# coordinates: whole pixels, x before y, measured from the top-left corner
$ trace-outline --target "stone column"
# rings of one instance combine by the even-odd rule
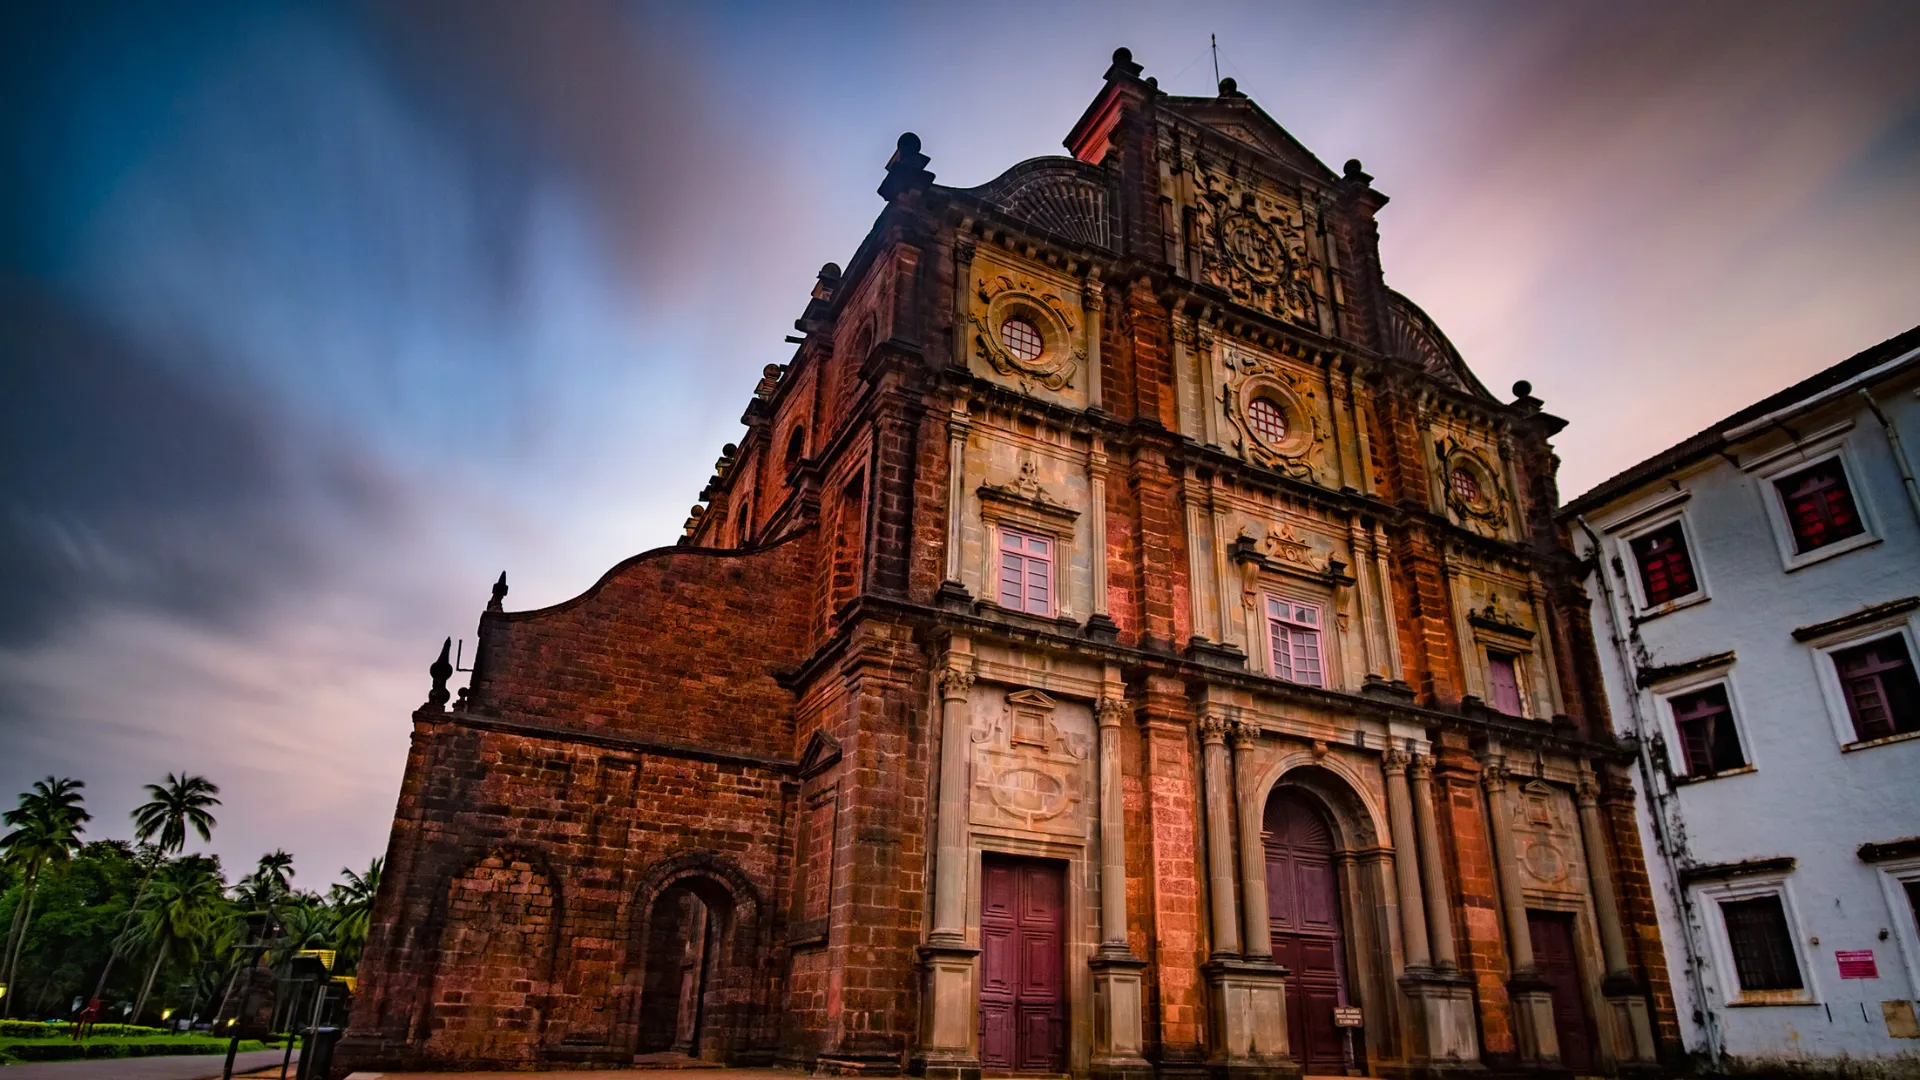
[[[1216,952],[1205,968],[1209,986],[1210,1030],[1213,1041],[1210,1063],[1218,1075],[1258,1077],[1298,1075],[1298,1068],[1289,1058],[1285,995],[1286,970],[1273,962],[1265,876],[1266,866],[1262,829],[1263,806],[1254,759],[1259,732],[1256,725],[1237,721],[1225,728],[1233,747],[1233,786],[1239,811],[1239,846],[1244,927],[1243,956],[1223,955],[1220,945],[1232,923],[1232,903],[1220,904],[1221,893],[1231,896],[1231,853],[1211,844],[1215,837],[1228,837],[1227,808],[1214,806],[1212,777],[1225,774],[1226,754],[1215,732],[1203,729],[1208,773],[1209,851],[1215,897]],[[1203,722],[1225,719],[1212,711]]]
[[[964,399],[955,401],[949,413],[949,491],[945,590],[966,593],[962,580],[962,526],[965,504],[965,468],[966,446],[971,425]]]
[[[1247,789],[1255,782],[1253,756],[1259,734],[1257,726],[1241,721],[1231,727],[1237,779],[1242,786],[1240,825],[1239,829],[1243,916],[1245,932],[1243,952],[1250,959],[1271,960],[1272,952],[1263,829],[1264,806],[1259,793]]]
[[[967,881],[967,752],[970,730],[969,692],[976,678],[971,668],[954,666],[940,672],[939,680],[942,693],[942,718],[939,801],[937,811],[937,849],[934,915],[930,939],[943,944],[960,944],[965,938],[965,900]]]
[[[1390,747],[1382,756],[1382,767],[1385,774],[1389,821],[1394,851],[1394,861],[1406,967],[1410,970],[1427,968],[1431,963],[1417,853],[1417,843],[1406,770],[1410,757],[1405,751]]]
[[[1380,667],[1377,655],[1379,622],[1372,582],[1373,576],[1367,546],[1368,537],[1356,518],[1349,521],[1349,546],[1361,618],[1361,639],[1364,671],[1368,675],[1379,675]]]
[[[1190,617],[1192,636],[1196,643],[1207,641],[1206,592],[1202,584],[1208,576],[1207,553],[1202,543],[1202,531],[1205,512],[1205,494],[1200,481],[1190,476],[1183,481],[1182,496],[1185,509],[1189,581]]]
[[[1598,925],[1606,974],[1601,987],[1613,1022],[1613,1040],[1616,1056],[1625,1061],[1653,1062],[1656,1053],[1647,1001],[1630,969],[1615,893],[1605,828],[1598,805],[1599,788],[1592,773],[1583,765],[1576,789],[1576,800],[1592,900]]]
[[[1127,927],[1124,805],[1122,792],[1121,725],[1130,712],[1119,685],[1109,684],[1096,706],[1099,734],[1099,822],[1101,898],[1101,944],[1092,961],[1094,989],[1094,1044],[1091,1069],[1095,1080],[1146,1080],[1152,1076],[1152,1067],[1142,1056],[1144,1044],[1143,970],[1147,963],[1131,955]]]
[[[1099,801],[1101,896],[1101,938],[1103,951],[1115,948],[1124,953],[1129,948],[1126,909],[1126,878],[1121,748],[1121,723],[1130,714],[1126,702],[1118,697],[1103,697],[1096,706],[1099,729]]]
[[[1219,419],[1221,408],[1219,391],[1215,383],[1215,367],[1214,363],[1215,339],[1213,329],[1206,324],[1204,311],[1196,326],[1196,355],[1201,395],[1202,430],[1208,445],[1220,446]]]
[[[1097,270],[1092,270],[1086,279],[1083,300],[1083,327],[1088,368],[1086,381],[1088,408],[1094,410],[1103,409],[1101,359],[1104,301],[1104,285],[1099,279]]]
[[[1483,760],[1481,776],[1491,826],[1493,857],[1506,932],[1510,973],[1508,985],[1518,1054],[1523,1063],[1538,1064],[1558,1062],[1559,1055],[1549,988],[1537,978],[1507,794],[1508,778],[1503,756],[1494,753]]]
[[[942,1080],[957,1080],[978,1075],[975,1014],[977,995],[974,976],[978,949],[967,945],[965,934],[965,906],[969,861],[967,826],[970,709],[968,694],[975,680],[969,640],[956,636],[950,643],[945,667],[938,675],[942,701],[938,802],[936,806],[933,927],[920,951],[925,986],[922,996],[921,1041],[913,1056],[913,1071]]]
[[[1388,667],[1387,675],[1390,680],[1402,680],[1404,676],[1397,631],[1397,614],[1386,535],[1383,527],[1376,524],[1373,531],[1373,543],[1376,577],[1379,589]]]
[[[1212,511],[1212,548],[1215,573],[1218,625],[1219,631],[1217,641],[1224,646],[1234,645],[1233,624],[1239,616],[1239,591],[1235,586],[1227,552],[1229,517],[1220,494],[1220,481],[1217,476],[1209,493],[1209,501]]]
[[[1229,726],[1224,707],[1208,704],[1198,726],[1203,746],[1208,872],[1212,919],[1212,957],[1236,956],[1241,952],[1237,910],[1235,906],[1234,836],[1232,822],[1232,787],[1226,740]]]
[[[1410,764],[1411,794],[1415,828],[1421,857],[1429,941],[1435,966],[1442,970],[1457,970],[1457,963],[1448,889],[1443,870],[1443,859],[1434,816],[1431,779],[1433,760],[1429,754],[1415,753]]]
[[[1172,317],[1172,361],[1173,385],[1176,403],[1176,430],[1178,434],[1193,438],[1197,434],[1189,429],[1187,417],[1192,405],[1192,395],[1187,379],[1192,370],[1191,364],[1194,329],[1190,316],[1176,310]]]
[[[1110,627],[1117,631],[1108,613],[1107,523],[1106,516],[1106,478],[1109,458],[1104,451],[1104,440],[1096,434],[1088,459],[1089,498],[1090,562],[1092,585],[1092,613],[1088,625],[1104,629]]]

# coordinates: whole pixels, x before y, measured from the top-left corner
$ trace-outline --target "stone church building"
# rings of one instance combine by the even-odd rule
[[[1611,737],[1579,570],[1554,523],[1557,420],[1519,383],[1511,401],[1489,393],[1422,309],[1383,283],[1375,220],[1387,201],[1355,160],[1332,172],[1227,80],[1214,98],[1168,96],[1121,49],[1060,156],[1023,161],[980,188],[939,186],[915,136],[903,136],[878,188],[887,205],[845,267],[825,266],[799,319],[790,361],[767,367],[679,545],[629,558],[576,598],[539,611],[504,610],[504,578],[482,618],[471,686],[450,702],[444,655],[415,731],[343,1058],[354,1067],[607,1065],[659,1053],[847,1073],[1293,1076],[1634,1070],[1675,1044],[1676,1028],[1621,749]]]

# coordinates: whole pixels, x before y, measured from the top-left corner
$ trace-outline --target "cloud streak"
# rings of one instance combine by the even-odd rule
[[[1573,424],[1559,440],[1569,494],[1766,392],[1913,323],[1920,256],[1920,17],[1908,5],[1443,7],[1151,5],[814,8],[481,3],[10,7],[0,18],[0,163],[14,188],[0,210],[0,655],[0,793],[52,770],[86,777],[103,832],[118,835],[140,784],[183,766],[222,782],[229,809],[214,846],[233,866],[275,846],[297,851],[310,886],[381,851],[424,669],[442,635],[468,633],[494,573],[508,568],[516,606],[567,598],[629,552],[671,541],[763,364],[787,358],[782,342],[821,261],[844,261],[881,205],[872,190],[899,131],[920,132],[943,182],[977,185],[1024,156],[1051,153],[1093,92],[1113,46],[1126,43],[1172,93],[1209,93],[1208,31],[1220,34],[1223,70],[1327,161],[1360,155],[1393,200],[1381,218],[1387,277],[1437,318],[1492,387],[1525,377]]]

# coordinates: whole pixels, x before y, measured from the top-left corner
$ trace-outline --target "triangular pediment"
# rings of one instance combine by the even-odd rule
[[[1326,182],[1337,180],[1336,174],[1256,104],[1242,96],[1211,98],[1168,98],[1169,108],[1184,119],[1249,148],[1290,168]]]
[[[802,780],[818,774],[840,760],[843,752],[840,743],[822,731],[816,730],[809,738],[801,755],[796,772]]]
[[[1057,702],[1048,695],[1038,690],[1030,689],[1025,689],[1012,692],[1007,695],[1007,702],[1012,705],[1050,711],[1057,707]]]

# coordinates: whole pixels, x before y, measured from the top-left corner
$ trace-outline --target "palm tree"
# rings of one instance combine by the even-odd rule
[[[155,979],[171,951],[182,948],[191,957],[223,899],[221,885],[204,860],[192,858],[170,863],[157,875],[153,885],[153,905],[140,913],[140,918],[125,936],[156,949],[154,957],[131,1016],[136,1023],[142,1016]]]
[[[363,948],[370,929],[370,916],[373,903],[378,892],[383,868],[383,858],[373,858],[363,875],[343,867],[344,884],[335,884],[330,891],[336,915],[339,946],[343,954],[341,967],[351,967]]]
[[[32,792],[22,793],[18,807],[0,816],[4,823],[15,828],[0,840],[6,862],[22,874],[23,901],[17,906],[9,934],[4,965],[0,965],[0,985],[14,986],[19,956],[32,916],[32,909],[41,871],[48,864],[66,861],[81,845],[82,825],[92,817],[83,807],[82,781],[50,776],[34,783]],[[4,1000],[5,1015],[9,1015],[18,993],[9,993]]]
[[[159,857],[150,862],[128,913],[122,936],[117,938],[96,984],[93,998],[100,996],[119,956],[125,928],[131,926],[161,859],[184,849],[189,828],[198,833],[204,842],[210,842],[211,831],[217,822],[210,808],[221,805],[218,786],[202,776],[168,772],[164,784],[146,784],[149,801],[132,810],[136,837],[144,848],[151,846]]]
[[[261,856],[254,871],[241,879],[234,888],[234,899],[246,909],[258,912],[276,912],[282,903],[295,896],[289,881],[295,875],[292,855],[277,848],[274,852]]]

